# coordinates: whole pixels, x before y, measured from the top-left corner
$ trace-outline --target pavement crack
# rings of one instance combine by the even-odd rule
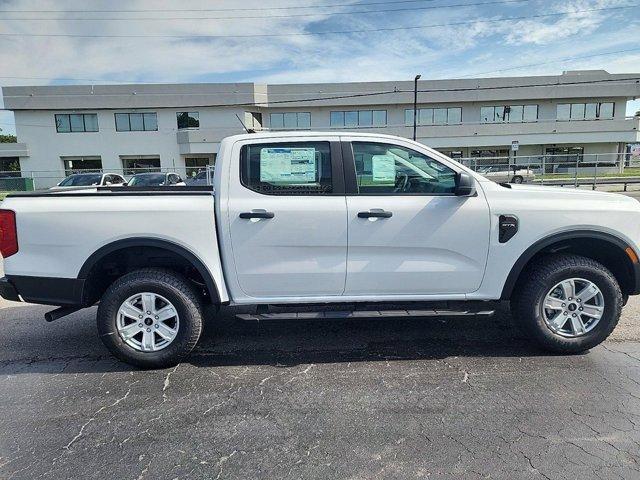
[[[176,371],[179,366],[179,364],[178,363],[172,370],[168,372],[164,380],[162,391],[163,393],[163,402],[166,402],[167,398],[166,391],[169,388],[170,384],[170,378],[172,374]]]
[[[82,425],[79,431],[76,435],[64,448],[65,450],[69,450],[72,445],[78,440],[82,437],[84,430],[89,424],[95,420],[95,418],[91,417],[86,423]]]

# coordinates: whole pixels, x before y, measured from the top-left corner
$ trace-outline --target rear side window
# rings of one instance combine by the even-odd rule
[[[333,190],[331,172],[330,142],[292,142],[290,143],[267,143],[246,145],[242,147],[240,164],[241,172],[241,183],[246,187],[258,193],[277,195],[317,195],[330,194]]]

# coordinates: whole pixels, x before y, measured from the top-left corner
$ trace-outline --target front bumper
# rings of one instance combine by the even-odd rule
[[[6,300],[15,301],[20,301],[20,298],[18,292],[12,283],[5,276],[0,279],[0,296]]]

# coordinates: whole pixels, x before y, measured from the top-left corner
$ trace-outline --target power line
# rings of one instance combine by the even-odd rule
[[[561,16],[572,14],[602,11],[612,11],[640,7],[640,3],[623,6],[576,10],[565,12],[509,17],[503,17],[492,19],[487,19],[435,24],[399,27],[377,28],[353,30],[341,30],[310,32],[301,32],[261,34],[217,35],[166,35],[156,34],[146,35],[124,34],[65,34],[59,33],[55,34],[39,33],[0,33],[0,37],[42,37],[89,38],[178,38],[182,39],[203,38],[213,39],[218,38],[266,38],[300,36],[307,36],[381,32],[411,30],[453,26],[461,26],[482,23],[495,23],[516,20],[524,20],[538,18],[545,18]]]
[[[193,105],[166,105],[135,107],[129,107],[130,110],[142,110],[170,108],[207,108],[240,107],[253,107],[268,108],[274,105],[322,101],[353,98],[387,95],[402,93],[410,93],[414,90],[397,89],[373,92],[365,92],[317,97],[303,98],[262,102],[225,103]],[[637,85],[640,89],[640,77],[621,78],[565,82],[543,83],[535,83],[524,85],[505,85],[499,86],[446,88],[442,89],[418,89],[418,93],[438,93],[471,91],[475,92],[482,91],[545,87],[557,87],[618,82],[619,85]],[[127,107],[97,107],[95,108],[83,108],[57,109],[60,110],[109,110],[123,110]],[[70,97],[79,96],[85,97],[89,95],[71,94],[58,96]],[[7,96],[4,98],[21,98],[24,96]],[[180,92],[175,94],[183,96]],[[151,96],[156,94],[147,94]]]
[[[519,69],[547,65],[562,62],[569,62],[582,59],[640,51],[640,48],[627,49],[572,57],[557,58],[546,62],[534,63],[519,65],[502,69],[480,72],[461,76],[460,78],[476,77],[482,75]],[[173,81],[150,81],[128,80],[119,79],[115,80],[88,78],[66,77],[43,77],[21,76],[0,76],[0,79],[23,80],[42,80],[100,82],[109,82],[109,84],[127,84],[136,85],[140,84],[145,85],[153,84],[157,85],[172,84],[177,83]],[[288,95],[294,95],[302,93],[307,94],[316,94],[320,92],[315,91],[313,92],[295,92]],[[222,94],[237,93],[237,91],[220,91],[215,94]],[[350,92],[336,92],[339,93],[352,93]],[[278,93],[277,95],[284,95],[284,93]],[[190,94],[180,94],[184,96]],[[440,79],[431,79],[435,81]],[[203,95],[199,93],[197,95]]]
[[[527,64],[511,67],[489,71],[479,72],[463,76],[463,78],[494,73],[498,73],[507,71],[518,70],[524,68],[542,66],[562,62],[569,62],[577,60],[611,55],[625,53],[640,51],[640,48],[632,48],[634,49],[629,49],[585,55],[572,57],[568,57],[544,62]]]
[[[128,18],[120,17],[78,17],[74,18],[56,17],[10,17],[0,18],[0,20],[41,21],[163,21],[186,20],[227,20],[285,18],[310,17],[325,15],[335,16],[340,15],[369,14],[438,9],[481,6],[490,5],[528,2],[530,0],[493,0],[489,1],[476,3],[463,3],[443,5],[434,5],[419,7],[408,7],[391,9],[371,10],[360,10],[344,12],[335,12],[327,13],[325,12],[294,14],[256,16],[237,16],[215,17],[205,17],[199,16],[193,17],[132,17]]]
[[[324,8],[332,8],[375,5],[385,5],[402,4],[424,2],[432,2],[437,0],[397,0],[393,1],[385,1],[354,3],[324,4],[306,5],[295,5],[279,7],[257,7],[253,8],[249,7],[241,8],[215,9],[208,8],[200,9],[97,9],[81,9],[59,10],[0,10],[0,12],[17,13],[136,13],[159,12],[165,13],[180,12],[217,12],[240,11],[288,10],[295,9]]]

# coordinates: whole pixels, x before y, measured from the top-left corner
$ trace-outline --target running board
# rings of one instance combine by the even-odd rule
[[[423,317],[446,316],[490,316],[494,314],[495,310],[486,309],[478,310],[473,309],[461,310],[451,310],[447,309],[443,310],[427,309],[406,310],[366,310],[344,311],[334,311],[330,310],[324,311],[296,312],[267,313],[237,314],[236,318],[247,321],[274,320],[296,320],[319,319],[338,319],[361,318],[404,317]]]

